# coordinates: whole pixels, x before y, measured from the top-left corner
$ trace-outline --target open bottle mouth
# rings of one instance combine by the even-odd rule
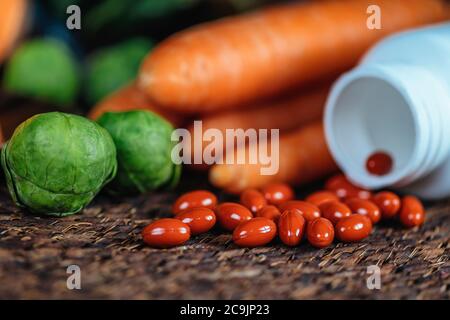
[[[418,113],[410,107],[409,95],[387,81],[385,76],[381,77],[366,75],[357,76],[353,73],[341,78],[331,92],[325,113],[326,133],[328,143],[337,163],[353,182],[367,188],[375,189],[391,185],[402,184],[420,160],[417,156],[418,140],[424,136],[417,124]],[[382,175],[373,174],[367,170],[366,165],[367,159],[373,154],[380,151],[389,155],[393,159],[392,167],[389,171]]]

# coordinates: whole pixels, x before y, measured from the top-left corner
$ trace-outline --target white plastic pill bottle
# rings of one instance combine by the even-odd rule
[[[353,183],[371,189],[391,188],[396,190],[415,194],[424,199],[435,199],[450,197],[450,22],[401,33],[384,39],[369,51],[358,66],[344,75],[334,84],[327,102],[324,118],[326,137],[331,152],[339,166]],[[367,171],[365,163],[368,157],[378,151],[387,152],[394,160],[392,169],[386,175],[374,175]]]

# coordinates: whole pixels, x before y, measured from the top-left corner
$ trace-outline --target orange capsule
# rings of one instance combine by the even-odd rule
[[[262,217],[267,218],[274,221],[276,223],[277,223],[279,218],[281,215],[281,214],[280,210],[276,207],[272,205],[267,205],[269,206],[266,206],[257,212],[255,216],[258,217]]]
[[[145,243],[153,247],[160,248],[167,248],[172,247],[183,244],[185,242],[190,238],[190,230],[188,225],[177,219],[164,218],[164,219],[156,220],[144,228],[142,232],[142,236]]]
[[[334,192],[339,198],[343,199],[357,197],[363,199],[370,199],[372,195],[370,191],[361,188],[354,185],[342,174],[338,174],[328,179],[325,185],[325,189]]]
[[[423,206],[420,200],[413,196],[406,196],[402,198],[400,214],[399,217],[401,222],[404,226],[409,228],[421,225],[424,223],[425,217],[425,211]]]
[[[329,246],[333,242],[334,238],[334,227],[332,223],[328,219],[322,218],[318,218],[314,220],[307,223],[307,238],[310,244],[315,247],[319,248],[323,248]]]
[[[215,213],[211,209],[202,207],[194,208],[185,210],[176,216],[176,219],[180,220],[189,226],[192,235],[195,235],[207,232],[214,226],[216,222],[216,218]]]
[[[187,209],[198,207],[205,207],[213,210],[217,203],[217,197],[212,193],[208,191],[204,190],[195,190],[197,191],[192,191],[184,194],[179,197],[175,202],[172,208],[173,213],[176,215]]]
[[[222,227],[227,230],[232,231],[236,228],[239,223],[252,219],[253,217],[252,213],[245,207],[240,204],[236,203],[228,202],[220,204],[216,207],[216,212],[217,218]]]
[[[346,201],[346,205],[351,209],[352,213],[361,214],[366,216],[370,219],[373,224],[378,223],[381,218],[381,213],[379,208],[372,201],[358,198],[352,198]]]
[[[370,219],[366,216],[358,214],[353,214],[339,220],[335,227],[336,237],[343,242],[356,242],[361,240],[369,236],[372,230],[372,224]]]
[[[341,202],[337,201],[329,201],[322,204],[321,204],[319,208],[322,216],[323,217],[331,221],[333,225],[336,225],[339,220],[345,217],[349,217],[352,213],[349,207],[345,204]]]
[[[309,202],[315,205],[315,206],[319,206],[323,203],[325,202],[334,200],[335,201],[339,201],[339,199],[336,194],[330,191],[326,191],[322,190],[323,191],[318,191],[311,194],[305,199],[305,201]]]
[[[306,221],[298,209],[284,211],[280,217],[278,223],[278,233],[281,241],[285,244],[289,246],[296,246],[301,242],[304,232]]]
[[[278,205],[289,200],[293,199],[294,195],[294,191],[293,190],[289,185],[282,183],[274,183],[266,185],[263,189],[262,187],[262,192],[265,198],[268,202],[270,204],[274,205]]]
[[[262,193],[255,189],[248,189],[244,191],[243,191],[240,197],[240,202],[246,207],[254,214],[261,209],[267,205],[267,201]]]
[[[280,211],[283,212],[287,210],[291,210],[295,209],[299,210],[302,215],[305,219],[307,221],[311,221],[321,216],[319,208],[309,202],[297,200],[292,200],[284,203],[279,206]]]
[[[372,200],[380,209],[383,218],[386,219],[392,218],[397,215],[399,211],[401,206],[401,202],[399,197],[395,193],[387,191],[383,191],[376,193]]]
[[[261,217],[257,217],[243,222],[236,227],[233,232],[233,240],[236,245],[243,247],[253,247],[262,246],[272,241],[276,234],[276,227],[275,223],[271,220],[266,218]]]

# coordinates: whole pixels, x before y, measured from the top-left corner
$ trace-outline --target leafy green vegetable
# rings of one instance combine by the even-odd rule
[[[69,49],[63,43],[53,39],[36,39],[25,43],[16,51],[6,66],[4,77],[4,85],[6,90],[19,94],[36,98],[62,106],[66,106],[73,103],[77,95],[80,85],[80,77],[77,64]]]
[[[117,148],[118,168],[117,176],[111,184],[111,190],[124,193],[133,193],[151,191],[163,186],[171,187],[176,185],[179,179],[181,167],[173,163],[171,159],[171,152],[174,144],[171,140],[171,135],[173,128],[166,120],[151,112],[143,110],[135,110],[137,111],[119,112],[108,112],[104,114],[99,118],[98,123],[109,131]]]
[[[105,184],[109,182],[115,176],[117,168],[116,151],[113,141],[107,131],[94,122],[80,116],[56,112],[52,112],[37,115],[27,120],[17,127],[11,139],[4,145],[1,155],[1,163],[6,176],[9,191],[16,204],[28,208],[31,212],[59,216],[69,215],[80,211],[89,203]]]
[[[109,48],[106,48],[93,54],[88,60],[88,71],[86,89],[88,100],[92,105],[110,93],[118,89],[134,79],[136,76],[142,59],[148,54],[152,47],[152,42],[146,39],[140,38],[135,38]]]

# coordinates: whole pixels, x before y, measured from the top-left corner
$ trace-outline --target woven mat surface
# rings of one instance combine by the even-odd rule
[[[218,230],[193,238],[185,246],[164,250],[152,249],[142,244],[140,230],[156,217],[169,217],[170,204],[180,192],[194,188],[182,185],[176,192],[152,194],[119,199],[102,195],[80,214],[63,218],[36,217],[17,208],[11,202],[5,189],[0,190],[0,298],[77,299],[328,299],[450,299],[450,263],[449,259],[450,217],[450,203],[434,203],[429,206],[425,225],[419,229],[405,230],[395,223],[377,225],[371,237],[364,242],[353,244],[335,244],[319,251],[305,243],[295,248],[288,248],[277,242],[267,247],[241,250],[232,243],[230,235]],[[74,264],[81,268],[81,290],[67,290],[67,267]],[[367,289],[367,268],[372,264],[381,268],[381,289]],[[205,186],[205,179],[196,180],[196,176],[183,180],[198,186]]]

